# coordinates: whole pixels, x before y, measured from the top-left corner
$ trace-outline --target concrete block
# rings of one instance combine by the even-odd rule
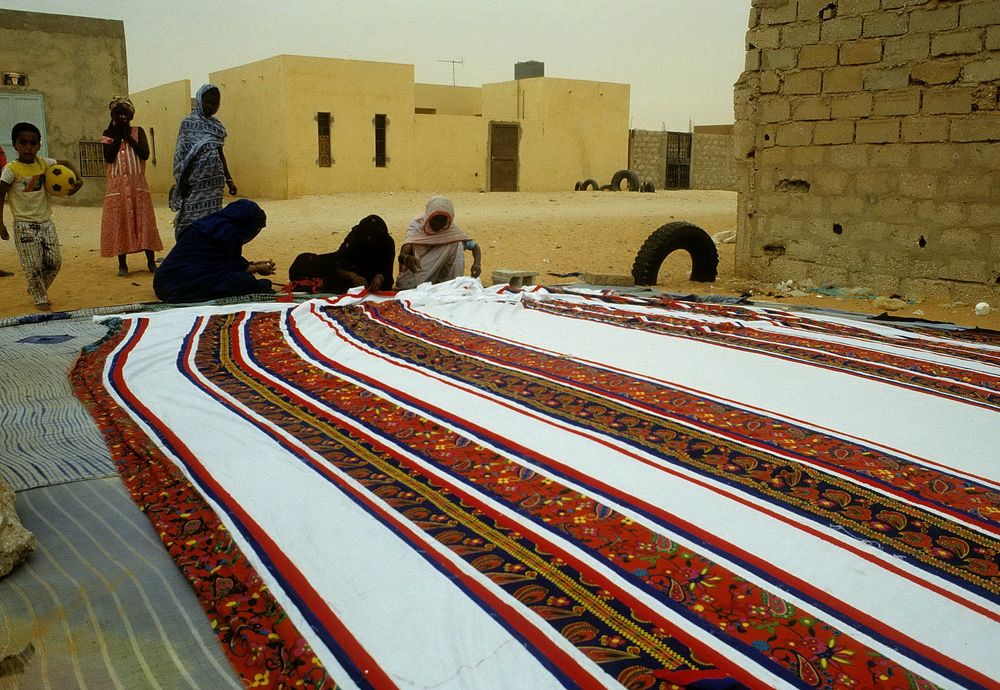
[[[968,282],[983,283],[987,282],[991,275],[990,265],[984,260],[976,259],[954,258],[949,261],[941,268],[940,277],[945,279],[949,279]]]
[[[764,96],[759,100],[758,111],[760,121],[764,123],[775,123],[788,121],[791,116],[791,104],[787,98],[776,96]]]
[[[820,146],[802,146],[794,148],[790,152],[789,161],[791,165],[803,168],[822,167],[825,159],[825,148]]]
[[[857,93],[844,96],[839,96],[833,99],[831,107],[831,116],[834,118],[852,118],[867,117],[871,115],[873,104],[873,94],[867,93]]]
[[[884,90],[903,90],[909,86],[910,67],[904,67],[882,68],[872,68],[867,70],[864,75],[864,88],[871,91]]]
[[[921,94],[919,90],[909,89],[904,91],[882,92],[875,94],[873,109],[873,114],[877,116],[898,116],[916,114],[920,109]]]
[[[887,175],[882,171],[865,171],[855,175],[853,179],[856,194],[861,197],[888,197],[893,190],[894,178]]]
[[[855,140],[859,143],[893,143],[899,141],[900,127],[900,122],[897,120],[869,120],[858,122],[856,127]]]
[[[980,52],[983,44],[981,31],[976,30],[969,30],[931,35],[931,56],[969,54]]]
[[[893,275],[878,273],[867,268],[867,260],[854,265],[854,267],[861,266],[866,266],[866,270],[851,270],[849,273],[849,283],[854,286],[870,288],[878,294],[889,294],[898,293],[898,289],[900,278],[898,275]]]
[[[899,37],[888,38],[883,43],[883,61],[887,66],[891,66],[917,62],[928,59],[930,47],[930,34],[912,34]]]
[[[961,228],[948,228],[940,233],[940,244],[945,248],[953,250],[957,250],[963,253],[967,252],[978,251],[986,249],[980,245],[984,240],[984,235],[979,231]]]
[[[760,21],[764,24],[772,25],[789,23],[795,21],[797,17],[797,3],[793,0],[788,0],[784,3],[769,7],[761,7]]]
[[[798,67],[804,69],[834,66],[837,64],[838,56],[838,46],[834,44],[817,44],[813,45],[803,45],[799,52]]]
[[[849,170],[860,170],[868,167],[868,146],[843,145],[838,146],[832,146],[827,149],[827,159],[832,167]]]
[[[758,71],[761,67],[761,51],[758,49],[747,50],[744,68],[747,71]]]
[[[822,88],[823,93],[839,93],[857,91],[863,91],[863,72],[861,67],[839,67],[823,71]]]
[[[777,126],[777,145],[782,146],[803,146],[811,143],[813,127],[812,123],[800,122],[795,122]]]
[[[931,3],[934,0],[882,0],[881,5],[882,9],[888,10],[889,9],[899,9],[917,6]]]
[[[928,171],[948,171],[958,166],[965,167],[962,163],[959,148],[949,143],[930,143],[916,147],[916,167]],[[919,120],[925,118],[910,118],[910,120]]]
[[[950,120],[943,117],[910,117],[903,120],[902,124],[901,141],[906,142],[945,142],[949,140]]]
[[[957,156],[961,166],[968,170],[978,170],[995,172],[997,168],[997,161],[1000,161],[1000,143],[994,142],[971,142],[967,143],[953,144],[952,148]]]
[[[1000,80],[1000,56],[978,61],[967,63],[962,69],[961,77],[963,82],[986,82]],[[996,21],[1000,21],[1000,16],[999,14]]]
[[[818,70],[805,70],[785,75],[781,89],[782,93],[791,95],[816,94],[820,92],[823,73]]]
[[[861,40],[851,41],[840,44],[839,61],[841,65],[851,65],[870,64],[880,61],[882,57],[882,39],[874,38]]]
[[[838,16],[838,17],[822,23],[820,40],[824,43],[838,43],[843,41],[856,39],[861,37],[863,19],[859,16]]]
[[[914,147],[910,145],[881,145],[877,146],[873,146],[869,154],[869,163],[873,169],[884,168],[907,169],[911,166],[911,159],[914,151]]]
[[[911,81],[918,84],[931,85],[937,85],[953,83],[958,79],[961,71],[961,64],[957,62],[937,60],[918,63],[911,67]]]
[[[972,311],[972,305],[982,301],[986,301],[992,305],[1000,304],[1000,289],[994,284],[978,285],[959,282],[952,285],[952,295],[954,300],[964,302],[970,305],[970,314]]]
[[[980,2],[962,4],[960,11],[960,20],[959,25],[963,28],[972,28],[979,27],[994,26],[1000,23],[1000,0],[984,0]]]
[[[951,124],[951,138],[952,142],[1000,141],[1000,117],[995,113],[976,113],[965,117],[952,119]]]
[[[510,269],[499,269],[493,271],[491,276],[493,284],[508,284],[512,287],[519,287],[536,284],[537,272],[533,272],[528,270]]]
[[[865,15],[879,10],[879,0],[841,0],[838,3],[838,16]]]
[[[872,14],[864,17],[862,35],[865,37],[873,37],[892,36],[905,34],[908,30],[909,26],[909,18],[907,14],[900,14],[884,12]]]
[[[941,202],[934,200],[928,200],[915,203],[915,212],[910,216],[911,220],[915,217],[929,226],[936,226],[945,225],[952,226],[963,222],[966,216],[965,206],[959,203],[947,202]]]
[[[948,281],[922,278],[904,278],[899,280],[899,294],[909,299],[920,299],[925,302],[947,303],[954,300],[951,289],[953,284]]]
[[[846,171],[826,170],[822,170],[814,174],[812,184],[812,189],[822,194],[827,194],[838,195],[846,193],[851,177]]]
[[[922,10],[915,10],[910,13],[910,31],[914,33],[921,32],[935,33],[957,29],[959,25],[959,7],[955,5],[949,6],[945,5],[934,9]]]
[[[815,21],[801,22],[794,24],[789,24],[782,26],[780,41],[781,47],[791,47],[795,48],[815,44],[819,41],[820,33],[820,24],[817,13]]]
[[[955,172],[946,177],[944,187],[946,191],[946,198],[961,200],[980,200],[994,198],[995,178],[998,176],[994,173],[973,173]]]
[[[829,199],[828,206],[829,215],[838,220],[833,222],[841,222],[845,219],[856,218],[860,217],[869,212],[870,206],[867,201],[859,197],[836,197]]]
[[[922,107],[924,114],[961,114],[970,113],[972,109],[972,89],[964,87],[937,87],[927,89],[924,93]]]
[[[624,286],[631,286],[635,284],[631,275],[610,274],[596,273],[585,273],[582,277],[585,282],[591,285]]]
[[[780,49],[768,49],[762,51],[761,61],[761,65],[763,69],[784,71],[795,68],[797,63],[797,48],[782,48]]]
[[[893,196],[888,198],[884,198],[879,201],[879,211],[882,217],[889,221],[898,222],[905,221],[911,223],[917,211],[917,203],[911,200],[901,198]]]
[[[778,92],[782,84],[782,80],[776,72],[772,71],[762,71],[760,75],[760,91],[763,93],[773,93]]]
[[[813,140],[816,145],[826,145],[847,144],[854,141],[854,122],[850,120],[836,120],[838,121],[822,122],[816,123]]]
[[[830,118],[831,106],[829,97],[815,96],[808,96],[795,99],[792,103],[791,112],[791,118],[795,120],[827,120]]]
[[[1000,204],[995,202],[991,203],[973,203],[965,205],[966,217],[966,222],[970,227],[987,228],[991,233],[995,233],[998,218],[1000,218]],[[1000,233],[996,233],[996,237],[1000,237]]]
[[[899,176],[899,190],[901,194],[907,197],[918,199],[931,199],[937,197],[939,190],[939,176],[933,175],[905,172]]]
[[[775,26],[768,26],[770,27],[758,28],[748,31],[745,38],[747,47],[761,49],[775,49],[779,48],[780,38],[780,28]]]
[[[987,29],[986,38],[986,43],[985,48],[988,50],[1000,50],[1000,25],[992,26]]]

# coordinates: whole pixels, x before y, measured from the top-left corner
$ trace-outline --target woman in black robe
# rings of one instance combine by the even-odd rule
[[[325,254],[305,253],[298,255],[289,268],[289,279],[295,287],[304,288],[312,292],[343,294],[353,287],[364,286],[372,290],[391,287],[393,283],[393,268],[395,256],[395,244],[383,219],[376,215],[369,215],[361,220],[348,234],[337,251]]]
[[[274,261],[250,262],[242,256],[242,246],[255,238],[266,224],[266,213],[254,202],[244,198],[231,203],[219,211],[198,219],[184,232],[154,274],[153,287],[158,298],[167,303],[203,301],[226,297],[273,292],[271,281],[254,277],[274,274]]]

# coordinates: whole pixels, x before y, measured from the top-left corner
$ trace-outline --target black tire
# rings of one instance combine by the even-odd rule
[[[642,186],[640,192],[655,193],[656,189],[655,183],[651,180],[647,180]]]
[[[616,172],[613,176],[611,182],[612,187],[619,191],[621,190],[621,181],[624,179],[628,181],[628,191],[639,191],[640,185],[638,175],[632,170],[623,169]]]
[[[654,231],[645,241],[637,254],[632,267],[632,275],[637,285],[656,285],[660,267],[668,255],[677,250],[687,251],[692,259],[691,281],[702,282],[715,282],[719,260],[717,248],[710,235],[699,227],[684,221],[667,223]]]
[[[583,188],[583,182],[579,181],[577,181],[574,187],[574,191],[581,191]]]
[[[599,188],[600,191],[614,191],[617,189],[616,188],[609,184],[605,184],[607,185],[601,185]]]
[[[581,183],[581,190],[598,190],[599,186],[596,180],[588,178]]]

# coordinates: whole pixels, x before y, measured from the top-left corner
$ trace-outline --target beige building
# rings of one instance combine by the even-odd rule
[[[42,154],[50,157],[67,159],[77,163],[87,185],[67,203],[100,203],[104,195],[105,165],[99,139],[109,120],[107,104],[113,96],[127,94],[128,82],[124,26],[122,21],[0,9],[0,140],[9,158],[13,152],[10,142],[11,125],[22,120],[36,124],[42,132]]]
[[[822,0],[753,0],[747,38],[746,68],[736,87],[736,147],[740,188],[736,268],[745,275],[764,280],[801,279],[871,287],[881,292],[971,302],[1000,299],[1000,6],[999,0],[917,0],[830,2]]]
[[[225,153],[241,194],[272,198],[291,198],[332,193],[408,189],[511,191],[571,190],[578,179],[607,175],[628,164],[629,85],[542,77],[516,80],[473,88],[414,83],[413,65],[284,55],[210,74],[210,80],[221,88],[222,104],[218,116],[229,130]],[[179,122],[190,110],[191,85],[183,81],[132,94],[138,111],[136,121],[155,131],[157,162],[146,171],[152,187],[159,192],[169,190],[173,147]]]

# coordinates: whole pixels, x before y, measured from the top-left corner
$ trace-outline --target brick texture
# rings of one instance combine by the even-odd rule
[[[737,86],[734,149],[740,152],[738,241],[737,272],[763,280],[803,279],[830,280],[917,297],[1000,302],[1000,178],[996,173],[1000,152],[1000,0],[838,0],[836,17],[820,17],[828,3],[818,0],[756,4],[751,12],[746,71]],[[777,240],[787,247],[784,257],[766,255],[763,247]],[[724,144],[705,140],[700,147],[705,152]],[[809,181],[790,192],[787,180]]]

